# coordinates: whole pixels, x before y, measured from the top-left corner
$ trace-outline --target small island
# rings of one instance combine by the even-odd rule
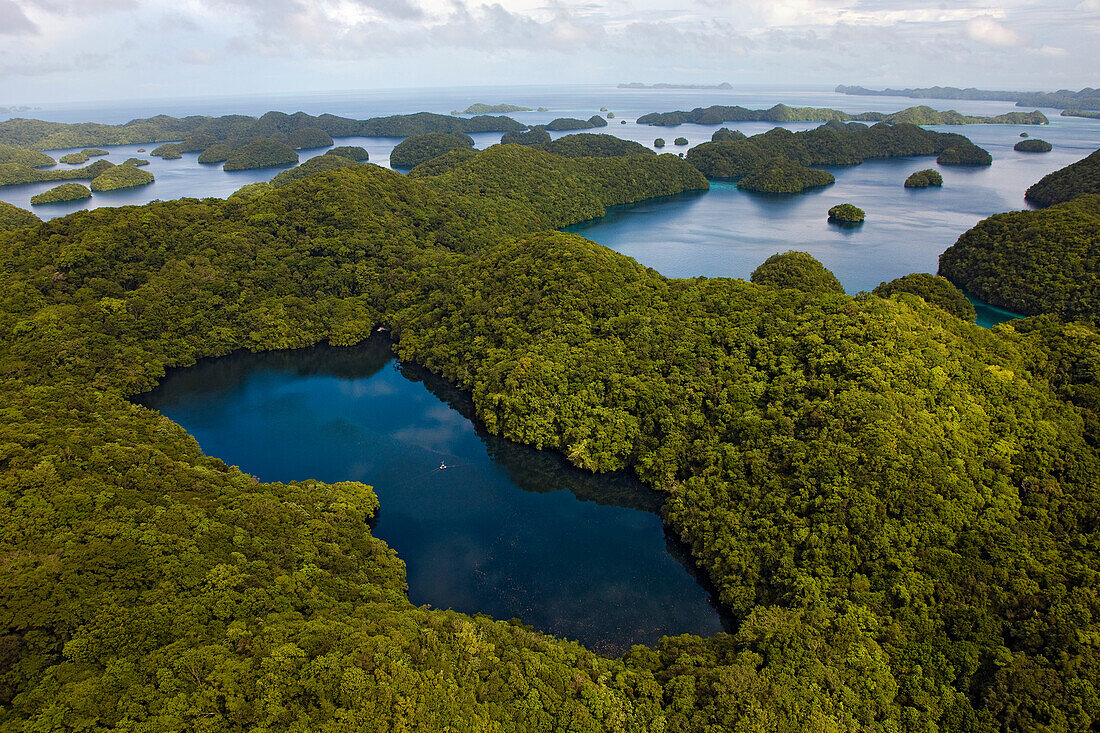
[[[299,158],[296,152],[289,146],[276,140],[260,138],[252,141],[233,151],[226,158],[222,170],[229,171],[235,171],[287,165],[297,163]]]
[[[551,143],[551,137],[544,127],[537,126],[528,130],[507,132],[502,135],[501,144],[516,144],[528,146],[541,146]]]
[[[724,127],[715,131],[711,137],[711,141],[715,142],[741,140],[746,139],[746,135],[739,131],[735,131]]]
[[[472,149],[475,145],[469,135],[437,132],[431,132],[422,134],[409,136],[394,148],[390,155],[390,166],[400,168],[412,168],[426,161],[455,149]]]
[[[865,218],[865,212],[861,209],[849,203],[843,203],[831,207],[828,211],[828,220],[833,223],[846,224],[859,224],[864,222]]]
[[[149,165],[150,161],[149,160],[133,157],[124,160],[123,165],[130,165],[138,167]]]
[[[154,183],[154,175],[147,171],[141,170],[134,166],[124,164],[110,168],[92,180],[90,185],[91,191],[102,192],[145,185]]]
[[[108,151],[94,148],[87,148],[81,151],[67,154],[59,158],[60,162],[65,164],[76,165],[82,164],[86,162],[92,157],[104,156],[109,154]]]
[[[796,161],[784,158],[772,158],[756,165],[752,170],[737,183],[737,188],[741,190],[768,193],[799,193],[806,189],[827,186],[835,182],[834,176],[826,171],[809,168]]]
[[[1035,138],[1018,141],[1014,146],[1014,151],[1033,153],[1044,153],[1052,151],[1053,147],[1052,144],[1044,140]]]
[[[904,183],[904,188],[925,188],[935,186],[942,186],[943,182],[942,175],[937,171],[933,169],[925,169],[913,173],[907,177]]]
[[[688,144],[688,140],[683,137],[677,137],[674,141],[674,145],[680,146],[684,146]]]
[[[662,138],[656,138],[653,143],[654,147],[658,148],[662,148],[666,145],[666,141]]]
[[[78,183],[65,183],[47,191],[31,197],[30,201],[32,205],[36,205],[85,199],[92,197],[92,192],[88,187]]]
[[[992,156],[985,150],[969,142],[969,144],[950,147],[941,152],[935,161],[941,165],[968,166],[988,166],[992,164]]]
[[[464,114],[476,115],[487,114],[502,114],[533,111],[532,108],[508,104],[492,104],[477,103],[469,105],[464,111],[451,110],[453,115]],[[540,107],[539,111],[547,111]]]
[[[326,151],[325,155],[335,155],[359,162],[364,162],[369,160],[369,155],[365,148],[358,146],[338,146]]]
[[[160,157],[164,160],[173,160],[182,158],[182,146],[178,143],[166,143],[154,148],[149,155]]]

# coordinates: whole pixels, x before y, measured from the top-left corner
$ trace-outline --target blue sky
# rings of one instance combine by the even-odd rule
[[[927,86],[932,84],[1042,90],[1100,85],[1100,0],[1008,0],[1003,2],[904,0],[573,0],[487,3],[453,0],[0,0],[0,106],[104,98],[133,98],[430,86],[542,83],[617,83],[621,81],[806,85]]]

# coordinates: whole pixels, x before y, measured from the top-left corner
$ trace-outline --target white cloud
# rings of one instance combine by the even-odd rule
[[[972,19],[965,24],[965,35],[970,39],[989,46],[1004,47],[1022,46],[1028,42],[1027,38],[989,16],[980,16]]]
[[[1069,55],[1069,52],[1064,48],[1047,45],[1044,45],[1038,49],[1038,53],[1045,55],[1059,58],[1063,58]]]

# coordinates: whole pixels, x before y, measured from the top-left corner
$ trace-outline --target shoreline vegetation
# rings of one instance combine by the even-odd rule
[[[684,159],[668,154],[587,155],[611,147],[603,135],[572,135],[573,159],[517,143],[444,152],[405,174],[335,156],[276,185],[252,184],[226,199],[194,198],[80,212],[46,222],[15,207],[0,206],[0,497],[4,582],[0,584],[0,726],[26,730],[373,730],[778,731],[1088,731],[1100,714],[1100,552],[1100,340],[1095,317],[1063,323],[1053,297],[1037,316],[987,330],[974,326],[951,285],[931,276],[900,278],[869,293],[846,295],[834,274],[805,252],[776,253],[749,278],[669,278],[603,246],[556,229],[602,215],[611,206],[708,187],[704,168],[726,175],[764,164],[845,165],[876,157],[985,153],[963,136],[900,125],[831,122],[800,134],[783,130],[698,145]],[[398,358],[422,366],[470,395],[475,415],[490,434],[561,453],[586,471],[629,470],[664,495],[662,518],[670,535],[684,542],[733,622],[731,633],[671,636],[612,659],[513,621],[410,604],[404,562],[370,531],[380,503],[371,487],[358,481],[265,483],[208,455],[180,426],[127,399],[154,386],[167,370],[233,352],[360,344],[381,326],[390,331]],[[1097,153],[1035,185],[1069,204],[987,218],[957,242],[1001,238],[1042,264],[1046,247],[1024,247],[1036,221],[1073,250],[1096,252],[1083,235],[1095,232]]]
[[[1100,89],[1084,88],[1076,92],[1068,90],[1061,90],[1054,92],[1025,92],[984,90],[973,88],[939,87],[872,90],[859,86],[838,85],[834,91],[838,93],[861,96],[893,96],[914,98],[1007,101],[1015,102],[1017,106],[1028,107],[1067,108],[1094,110],[1100,109]]]
[[[916,106],[892,113],[873,112],[849,113],[829,108],[791,107],[784,104],[778,104],[768,109],[752,110],[738,106],[714,106],[684,111],[645,114],[638,118],[638,124],[662,126],[675,126],[686,123],[711,125],[747,121],[792,122],[825,122],[834,121],[885,122],[891,124],[944,125],[996,124],[1031,125],[1049,125],[1049,120],[1038,110],[1031,112],[1012,112],[989,117],[964,115],[953,110],[941,112],[926,106]]]

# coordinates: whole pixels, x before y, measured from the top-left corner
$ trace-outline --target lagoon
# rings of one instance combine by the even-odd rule
[[[624,474],[594,475],[570,466],[561,455],[515,444],[488,434],[473,421],[469,397],[424,369],[394,361],[388,340],[376,337],[351,349],[322,346],[286,352],[238,353],[171,372],[155,390],[136,399],[184,426],[205,451],[267,482],[315,478],[323,481],[356,480],[373,485],[382,505],[373,533],[393,547],[406,563],[411,602],[519,620],[542,631],[578,641],[603,654],[622,654],[632,644],[654,644],[662,635],[688,633],[708,636],[723,630],[723,621],[708,591],[697,582],[687,551],[666,534],[658,513],[663,496]]]

